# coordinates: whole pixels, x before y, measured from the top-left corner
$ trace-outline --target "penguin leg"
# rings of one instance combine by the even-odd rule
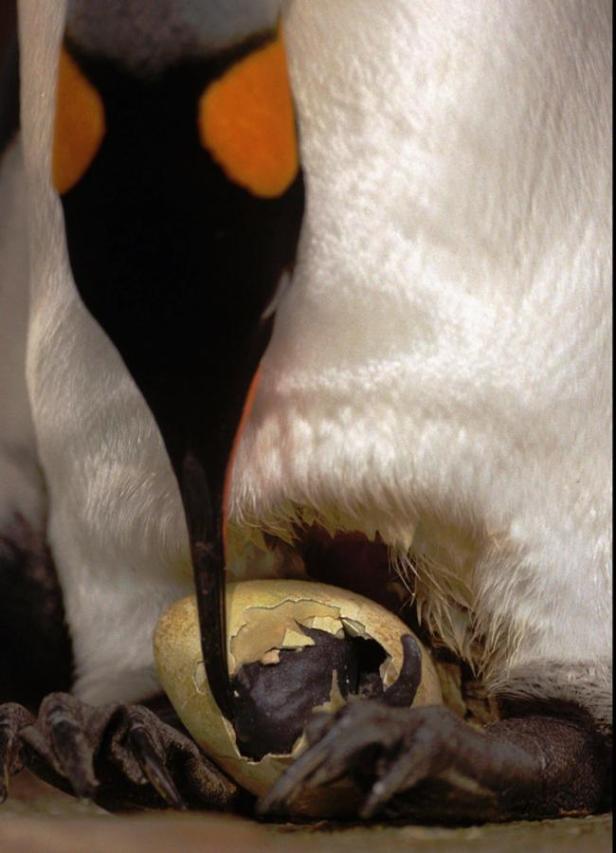
[[[128,810],[146,808],[207,808],[221,810],[230,806],[237,795],[237,787],[205,758],[193,741],[180,730],[167,723],[145,706],[114,704],[93,708],[67,693],[52,693],[44,699],[36,719],[18,704],[0,705],[0,771],[5,782],[0,794],[6,797],[9,776],[26,766],[41,779],[66,792],[95,802],[108,810]]]
[[[482,730],[474,729],[447,708],[432,706],[406,709],[389,707],[382,701],[360,699],[351,703],[326,721],[319,714],[306,733],[310,744],[312,731],[318,732],[318,740],[307,749],[258,805],[260,814],[282,813],[302,788],[325,785],[343,777],[351,777],[366,796],[358,812],[363,820],[375,817],[399,818],[438,823],[467,823],[519,819],[538,819],[568,814],[585,815],[604,807],[608,775],[607,750],[590,728],[564,717],[535,714],[504,720]]]

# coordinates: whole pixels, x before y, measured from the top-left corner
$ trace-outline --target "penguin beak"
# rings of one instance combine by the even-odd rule
[[[256,381],[258,366],[270,338],[273,320],[272,304],[280,284],[293,268],[303,213],[304,195],[293,106],[281,30],[269,30],[205,56],[176,59],[163,67],[127,66],[81,43],[69,26],[60,58],[52,176],[63,205],[68,252],[74,279],[83,302],[118,350],[156,420],[180,488],[189,535],[199,611],[204,662],[212,691],[223,713],[232,719],[226,647],[224,588],[224,546],[225,502],[233,453]]]

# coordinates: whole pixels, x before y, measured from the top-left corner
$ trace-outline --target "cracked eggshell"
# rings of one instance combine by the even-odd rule
[[[395,681],[402,663],[401,636],[413,632],[397,617],[374,602],[352,592],[314,582],[275,580],[260,580],[227,584],[227,613],[229,665],[232,675],[244,664],[256,661],[275,665],[277,649],[302,647],[313,642],[297,628],[298,624],[340,635],[345,631],[350,634],[376,640],[388,655],[380,671],[386,687]],[[193,596],[174,603],[161,617],[156,630],[154,643],[155,657],[160,681],[182,722],[205,753],[243,787],[258,796],[264,795],[304,748],[304,739],[300,738],[289,755],[268,755],[259,761],[246,758],[239,753],[233,727],[221,714],[209,690],[202,661],[196,603]],[[357,803],[358,793],[349,783],[341,783],[326,790],[307,790],[294,804],[295,814],[324,818],[334,812],[339,815]],[[438,676],[428,653],[417,640],[422,656],[422,678],[413,705],[441,704],[442,699]],[[331,709],[343,702],[333,689]]]

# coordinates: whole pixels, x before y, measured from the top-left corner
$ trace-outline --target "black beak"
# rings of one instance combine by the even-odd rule
[[[279,41],[274,32],[224,55],[174,66],[152,76],[132,74],[67,40],[60,75],[53,174],[62,199],[69,255],[74,279],[85,304],[118,349],[157,421],[179,485],[189,534],[199,610],[203,655],[212,692],[224,715],[232,717],[226,649],[224,589],[225,558],[223,536],[225,483],[248,392],[271,334],[273,319],[267,310],[282,279],[293,267],[304,207],[304,186],[299,164],[275,192],[261,192],[241,180],[245,164],[234,174],[233,151],[216,151],[216,122],[211,133],[213,150],[208,150],[210,127],[198,128],[199,106],[205,93],[243,58]],[[207,109],[223,109],[225,98],[217,98]],[[70,134],[73,122],[80,121],[80,136]],[[243,81],[237,74],[230,82],[237,88]],[[248,71],[259,73],[261,58]]]
[[[199,459],[193,453],[188,453],[185,458],[181,479],[181,491],[188,525],[199,618],[201,646],[205,666],[212,693],[222,713],[229,719],[233,718],[227,659],[225,595],[225,560],[222,527],[223,522],[212,501],[206,473]]]

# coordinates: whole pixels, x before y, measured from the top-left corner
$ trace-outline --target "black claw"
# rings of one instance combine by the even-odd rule
[[[391,707],[410,707],[413,702],[421,681],[422,669],[422,661],[420,648],[412,635],[408,634],[401,638],[403,650],[403,661],[401,670],[397,680],[383,693],[383,701]]]
[[[393,756],[402,740],[402,732],[407,721],[407,713],[395,708],[384,707],[382,700],[359,700],[346,706],[335,718],[331,718],[329,730],[323,739],[305,751],[276,783],[271,790],[259,803],[257,809],[260,815],[279,812],[294,799],[303,786],[314,787],[329,784],[347,775],[363,774],[378,765],[381,755]],[[378,808],[381,802],[369,798],[365,808],[369,810]],[[378,784],[373,797],[380,795]],[[385,769],[392,765],[389,761]]]
[[[258,801],[256,809],[258,814],[262,816],[272,813],[277,813],[283,809],[286,803],[290,803],[303,784],[307,781],[326,759],[333,742],[332,737],[337,733],[334,729],[318,743],[303,753],[275,784],[269,792]]]
[[[152,740],[143,725],[132,723],[129,730],[129,741],[134,754],[145,776],[165,802],[174,809],[181,810],[187,810],[187,806],[181,797],[167,769]]]
[[[300,791],[303,785],[313,787],[335,781],[343,776],[349,771],[354,755],[371,744],[374,737],[362,727],[353,725],[350,716],[344,712],[321,740],[303,753],[276,783],[267,795],[261,799],[257,805],[257,812],[261,815],[280,812],[285,805],[291,802]],[[368,703],[364,700],[357,703],[354,707],[360,708]]]
[[[361,819],[371,819],[396,793],[411,788],[428,774],[430,767],[430,763],[426,756],[419,756],[413,761],[413,755],[407,753],[400,756],[399,760],[392,766],[386,774],[375,783],[370,794],[364,803],[360,811]]]
[[[76,795],[81,799],[94,799],[98,785],[93,766],[93,755],[81,727],[74,717],[74,710],[67,704],[59,700],[48,709],[47,714],[51,744],[57,760],[64,774],[69,781]]]

